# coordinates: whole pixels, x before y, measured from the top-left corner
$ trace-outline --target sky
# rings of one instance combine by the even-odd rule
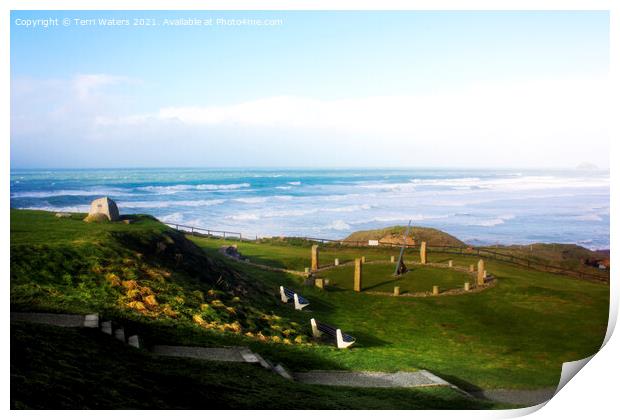
[[[15,11],[11,13],[11,166],[15,168],[164,167],[313,167],[574,167],[585,162],[609,168],[608,100],[609,16],[607,12],[562,11],[540,12],[349,12],[185,12],[95,12]],[[217,19],[263,19],[280,21],[274,25],[217,25]],[[164,19],[213,19],[213,26],[166,26]],[[25,26],[26,22],[49,18],[58,20],[59,26]],[[129,26],[102,26],[97,19],[128,19]],[[134,19],[153,19],[157,26],[134,26]],[[78,25],[74,19],[95,19],[95,25]]]

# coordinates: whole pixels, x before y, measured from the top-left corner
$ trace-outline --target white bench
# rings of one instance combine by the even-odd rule
[[[304,307],[309,305],[310,303],[308,300],[294,292],[293,290],[280,286],[280,291],[281,301],[284,303],[288,303],[291,301],[293,301],[296,310],[302,310]]]
[[[346,348],[350,346],[355,343],[356,339],[348,334],[342,333],[341,329],[336,328],[327,324],[319,322],[312,318],[311,323],[313,336],[317,338],[323,336],[321,335],[326,334],[336,339],[337,347],[341,349]]]

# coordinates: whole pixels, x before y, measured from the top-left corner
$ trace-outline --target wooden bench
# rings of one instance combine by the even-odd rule
[[[318,338],[325,334],[336,339],[337,347],[341,349],[346,348],[350,346],[355,343],[356,339],[350,335],[342,333],[341,329],[336,328],[327,324],[319,322],[312,318],[311,323],[313,336]]]
[[[280,291],[281,301],[284,303],[288,303],[292,301],[296,310],[302,310],[306,306],[310,304],[308,300],[294,292],[293,290],[280,286]]]

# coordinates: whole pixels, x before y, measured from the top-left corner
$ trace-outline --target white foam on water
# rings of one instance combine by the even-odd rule
[[[287,184],[294,186],[298,186],[302,184],[301,183],[300,181],[295,181],[291,182],[287,182]]]
[[[336,212],[353,212],[365,210],[369,210],[374,207],[374,206],[367,204],[363,204],[359,205],[354,205],[339,207],[333,208],[329,208],[325,209],[325,211]]]
[[[503,224],[507,221],[515,218],[515,216],[510,214],[508,215],[503,215],[493,218],[480,220],[472,221],[465,223],[465,225],[470,226],[492,227]]]
[[[31,210],[41,210],[53,212],[59,212],[80,213],[87,213],[91,207],[88,205],[66,206],[52,206],[44,205],[42,206],[33,206],[25,207],[22,209]]]
[[[123,202],[119,202],[118,205],[121,210],[124,208],[158,208],[181,207],[201,207],[218,205],[226,202],[226,200],[216,199],[211,200],[199,200],[155,201],[145,201]]]
[[[344,221],[342,220],[336,220],[325,226],[326,229],[332,230],[343,231],[351,229],[351,226]]]
[[[249,197],[245,198],[239,198],[232,200],[234,201],[243,203],[248,204],[255,204],[264,203],[267,201],[267,197]]]
[[[226,220],[227,219],[235,221],[254,221],[259,220],[260,216],[258,214],[252,213],[238,213],[240,214],[226,216]]]
[[[152,186],[138,187],[137,190],[149,192],[157,194],[175,194],[181,192],[196,190],[201,191],[221,191],[238,190],[244,188],[248,188],[252,185],[248,183],[239,183],[235,184],[199,184],[197,185],[181,184],[166,186]]]
[[[133,195],[129,191],[122,189],[115,189],[91,189],[67,190],[45,191],[24,191],[11,193],[11,198],[46,198],[62,196],[129,196]]]

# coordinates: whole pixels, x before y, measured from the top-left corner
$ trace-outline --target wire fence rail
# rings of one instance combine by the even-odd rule
[[[193,234],[191,235],[197,234],[216,237],[221,237],[225,239],[235,239],[244,240],[242,233],[204,228],[180,224],[172,223],[166,223],[166,225],[173,228],[178,231]]]
[[[538,271],[566,275],[586,280],[591,280],[608,283],[610,276],[575,270],[505,253],[499,252],[494,249],[486,247],[427,245],[427,251],[448,254],[468,256],[478,256],[505,262]],[[256,236],[252,238],[241,233],[214,229],[203,228],[175,223],[165,223],[169,226],[179,231],[195,235],[202,235],[227,239],[234,239],[242,241],[256,241],[260,239]],[[298,237],[297,239],[324,244],[354,247],[383,247],[398,248],[402,247],[402,243],[397,243],[377,240],[372,246],[368,241],[339,240],[311,237]],[[419,245],[411,244],[406,244],[405,248],[413,250],[419,250]]]

